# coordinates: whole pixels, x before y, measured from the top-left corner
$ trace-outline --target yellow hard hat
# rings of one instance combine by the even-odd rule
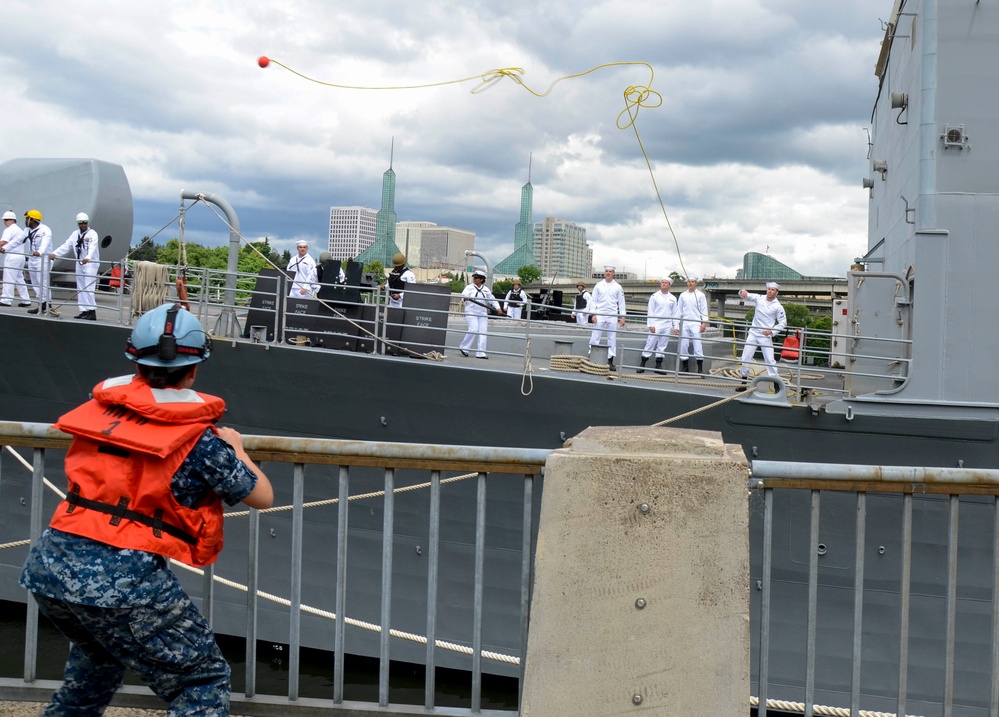
[[[42,221],[42,215],[40,211],[34,209],[26,212],[24,216],[27,218],[33,219],[38,221]]]

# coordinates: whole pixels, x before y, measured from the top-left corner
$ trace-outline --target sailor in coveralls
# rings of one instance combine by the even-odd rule
[[[207,622],[168,567],[168,557],[199,568],[214,562],[222,546],[222,504],[244,503],[255,508],[269,508],[274,498],[269,480],[248,457],[236,430],[214,427],[226,408],[221,398],[192,391],[198,364],[209,356],[211,344],[196,318],[178,305],[166,304],[140,317],[126,346],[126,356],[138,363],[138,373],[105,380],[94,388],[93,399],[61,417],[56,426],[74,437],[64,462],[68,483],[67,498],[58,505],[50,523],[30,550],[19,583],[33,593],[39,608],[71,642],[63,682],[42,714],[49,716],[101,715],[121,684],[127,667],[137,674],[152,691],[169,704],[168,716],[224,717],[229,714],[230,671]]]
[[[76,274],[77,300],[80,313],[74,319],[96,320],[96,309],[95,290],[100,263],[98,234],[89,227],[89,216],[82,212],[77,215],[78,230],[70,235],[67,240],[50,254],[49,258],[53,260],[73,252],[76,259]]]
[[[388,294],[389,298],[388,302],[388,306],[393,307],[402,307],[403,303],[403,290],[406,283],[416,282],[416,278],[414,274],[406,265],[406,256],[400,252],[395,254],[392,259],[393,265],[393,270],[389,274],[387,280]]]
[[[577,284],[577,294],[574,298],[574,310],[571,317],[579,324],[587,324],[589,321],[589,314],[587,311],[592,297],[590,293],[585,290],[585,284],[581,282]]]
[[[30,298],[24,277],[23,268],[25,263],[24,256],[19,253],[9,253],[0,258],[0,264],[3,268],[3,285],[0,297],[0,306],[11,306],[16,291],[20,300],[19,306],[24,307],[30,305]],[[12,210],[6,210],[3,215],[4,230],[0,235],[0,248],[21,235],[23,231],[16,223],[16,215]]]
[[[486,274],[480,270],[475,270],[472,275],[473,283],[466,286],[462,293],[466,321],[468,326],[468,330],[459,347],[461,354],[467,357],[474,341],[477,336],[476,358],[487,359],[486,353],[489,309],[493,309],[496,313],[500,313],[500,306],[488,287],[485,286]]]
[[[42,223],[42,213],[38,210],[30,210],[25,213],[26,228],[20,236],[9,242],[0,241],[0,251],[13,253],[18,252],[28,255],[28,266],[31,282],[40,306],[29,310],[30,314],[44,313],[48,310],[49,294],[48,278],[43,270],[43,262],[48,261],[48,256],[52,250],[52,234],[50,229]],[[59,313],[55,308],[51,308],[50,313],[58,317]]]
[[[706,328],[709,316],[706,296],[696,288],[699,278],[691,275],[687,280],[687,291],[681,293],[677,299],[679,316],[681,320],[681,339],[679,350],[681,357],[681,367],[684,372],[689,371],[689,359],[692,354],[696,358],[698,374],[703,372],[703,360],[704,356],[701,340],[701,335]]]
[[[616,336],[618,327],[624,328],[626,311],[625,299],[622,287],[614,279],[616,267],[612,266],[604,266],[604,280],[596,283],[591,298],[589,311],[594,315],[595,323],[589,342],[590,347],[597,346],[602,334],[606,335],[608,348],[608,366],[610,371],[615,371],[614,359],[616,355]]]
[[[655,363],[655,370],[660,373],[665,352],[668,346],[671,335],[679,333],[679,325],[677,319],[677,300],[670,292],[671,280],[667,275],[660,279],[660,291],[654,293],[650,298],[648,305],[648,314],[647,323],[649,331],[645,346],[641,354],[640,367],[636,373],[644,373],[646,364],[654,351],[656,356]]]
[[[520,280],[514,280],[512,288],[507,293],[505,299],[505,309],[508,317],[514,319],[521,319],[522,316],[523,306],[528,300],[526,294],[522,291]]]
[[[316,263],[308,253],[308,243],[300,239],[296,244],[297,255],[289,263],[287,269],[293,276],[291,287],[289,293],[289,298],[312,298],[319,290]]]
[[[743,381],[735,390],[744,392],[747,388],[747,381],[749,376],[750,364],[758,346],[762,352],[768,375],[772,377],[778,377],[773,351],[773,336],[786,328],[786,313],[777,297],[780,286],[775,282],[767,282],[765,295],[750,293],[745,290],[740,290],[740,296],[755,305],[755,311],[752,323],[748,333],[742,356],[741,374]]]

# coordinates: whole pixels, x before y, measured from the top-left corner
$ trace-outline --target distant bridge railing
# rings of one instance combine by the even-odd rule
[[[233,714],[284,715],[330,708],[398,714],[504,715],[516,704],[483,709],[483,673],[521,678],[526,644],[536,517],[535,487],[548,454],[547,450],[381,443],[322,439],[244,436],[244,445],[275,483],[275,509],[227,512],[226,545],[217,564],[198,574],[176,563],[173,567],[218,633],[245,637],[245,677],[241,695],[234,683]],[[70,438],[44,424],[0,422],[0,485],[4,496],[31,494],[30,502],[4,501],[0,559],[5,575],[15,575],[27,552],[26,539],[38,536],[59,500],[63,452]],[[0,678],[0,699],[47,701],[59,681],[38,679],[39,617],[32,599],[28,600],[22,679]],[[287,693],[267,695],[258,689],[258,643],[287,645]],[[350,700],[344,669],[348,656],[359,654],[378,658],[378,701]],[[409,707],[391,699],[390,660],[424,665],[424,702]],[[305,646],[333,652],[331,683],[321,696],[302,693],[300,652]],[[439,668],[452,668],[470,676],[470,697],[442,702],[437,686]],[[143,687],[124,687],[113,704],[162,709],[162,702]],[[14,600],[9,584],[2,596]]]

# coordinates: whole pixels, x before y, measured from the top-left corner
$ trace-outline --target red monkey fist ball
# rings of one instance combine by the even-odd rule
[[[265,68],[269,65],[270,61],[267,56],[260,56],[258,59],[258,64],[261,68]]]

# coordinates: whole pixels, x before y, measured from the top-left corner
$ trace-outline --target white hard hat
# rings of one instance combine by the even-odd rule
[[[85,222],[89,224],[89,218],[88,214],[82,212],[77,214],[76,219],[77,224]]]
[[[17,218],[14,212],[10,210],[8,210],[3,213],[2,219],[5,220],[11,219],[16,221]]]

